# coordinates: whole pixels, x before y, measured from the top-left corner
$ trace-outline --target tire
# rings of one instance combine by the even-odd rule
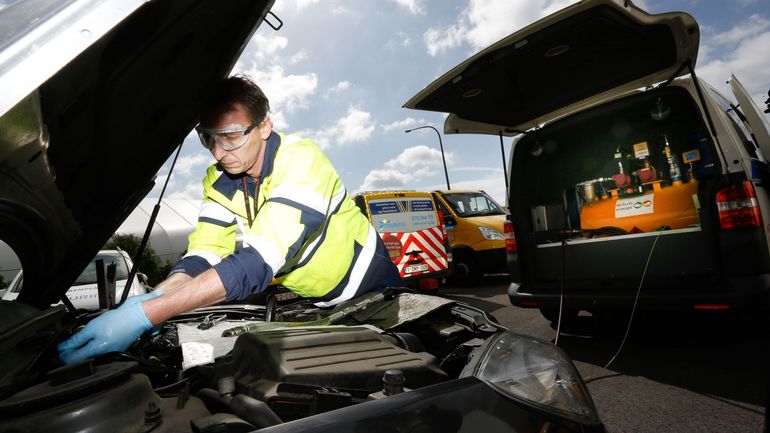
[[[458,256],[454,256],[453,269],[453,276],[452,278],[455,283],[463,287],[471,287],[477,283],[481,275],[478,265],[473,257],[468,254],[462,254]]]

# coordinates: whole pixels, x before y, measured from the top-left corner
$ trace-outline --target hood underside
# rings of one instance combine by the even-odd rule
[[[445,133],[478,133],[514,135],[618,93],[644,87],[687,72],[682,66],[696,63],[699,40],[698,25],[691,16],[681,12],[650,15],[634,6],[631,2],[618,0],[590,0],[575,4],[528,26],[476,54],[436,80],[408,101],[403,107],[423,110],[451,113],[445,124]]]
[[[0,88],[12,88],[17,77],[28,76],[34,87],[17,101],[0,98],[0,236],[18,255],[25,273],[24,289],[18,299],[40,308],[57,301],[124,219],[153,186],[156,173],[197,122],[199,94],[205,84],[227,75],[274,0],[157,0],[133,5],[138,2],[92,1],[92,8],[70,2],[56,10],[53,16],[29,17],[29,23],[41,22],[26,35],[9,31],[15,29],[10,16],[30,16],[27,9],[47,3],[39,0],[19,2],[1,10],[0,33],[19,36],[14,44],[0,46]],[[109,19],[89,18],[93,23],[116,21],[109,29],[90,28],[87,35],[95,38],[76,53],[60,51],[61,56],[49,61],[62,64],[42,79],[35,66],[46,64],[42,60],[29,61],[67,38],[82,17],[102,10]],[[79,36],[86,33],[79,26],[74,29]],[[25,48],[24,42],[31,39],[35,43]]]

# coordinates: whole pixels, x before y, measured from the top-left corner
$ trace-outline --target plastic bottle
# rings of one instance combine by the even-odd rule
[[[662,137],[664,144],[664,152],[667,162],[669,169],[669,177],[672,182],[681,182],[681,172],[676,155],[671,148],[669,141],[665,132]]]

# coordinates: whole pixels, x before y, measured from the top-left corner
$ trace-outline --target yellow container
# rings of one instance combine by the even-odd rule
[[[697,182],[693,181],[686,183],[676,182],[668,186],[662,186],[660,180],[645,185],[647,192],[619,198],[617,191],[613,190],[610,196],[602,199],[598,198],[591,202],[584,205],[581,211],[581,229],[597,229],[605,227],[617,227],[631,233],[636,232],[651,232],[663,227],[677,229],[698,226]]]

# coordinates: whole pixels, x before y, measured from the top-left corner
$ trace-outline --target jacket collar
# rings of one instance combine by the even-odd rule
[[[217,170],[221,172],[220,176],[212,185],[214,189],[224,195],[225,197],[232,198],[234,194],[242,189],[242,178],[247,175],[243,174],[232,175],[222,170],[217,164]],[[260,172],[260,179],[264,180],[272,174],[276,154],[281,144],[282,136],[276,132],[272,132],[268,138],[266,144],[265,155],[264,155],[262,168]],[[255,182],[248,177],[248,192],[252,197],[254,194]]]

